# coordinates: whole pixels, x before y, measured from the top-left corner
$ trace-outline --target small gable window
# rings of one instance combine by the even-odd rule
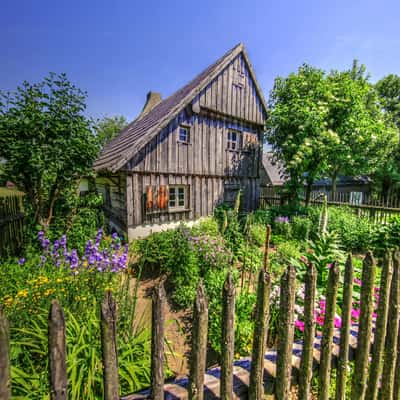
[[[179,142],[188,143],[190,142],[190,127],[188,126],[180,126],[179,129]]]
[[[169,208],[172,209],[182,209],[187,208],[187,186],[183,185],[178,185],[180,186],[170,186],[169,189]]]
[[[239,150],[240,148],[240,140],[241,134],[240,132],[231,130],[232,131],[228,131],[227,149],[230,150]]]

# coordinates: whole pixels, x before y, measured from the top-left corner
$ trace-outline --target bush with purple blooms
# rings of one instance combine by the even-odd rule
[[[75,249],[68,248],[68,240],[66,234],[52,243],[41,230],[38,234],[38,239],[41,249],[40,254],[29,254],[17,261],[10,260],[5,262],[0,270],[0,279],[2,283],[0,290],[0,302],[5,305],[6,314],[13,323],[28,320],[39,310],[48,308],[53,298],[57,298],[63,306],[74,312],[80,312],[86,308],[90,307],[102,297],[106,288],[117,289],[119,279],[118,272],[126,270],[128,261],[128,246],[122,246],[121,240],[115,235],[106,238],[101,228],[93,240],[88,240],[83,255]]]

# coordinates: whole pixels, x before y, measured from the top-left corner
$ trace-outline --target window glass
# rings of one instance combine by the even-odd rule
[[[228,137],[227,148],[231,150],[238,150],[240,146],[240,132],[234,131],[228,131]]]
[[[182,125],[179,129],[179,141],[184,142],[189,142],[189,128],[187,127],[182,127]]]
[[[187,192],[187,187],[185,186],[170,186],[169,189],[169,207],[172,208],[185,208],[186,206]]]

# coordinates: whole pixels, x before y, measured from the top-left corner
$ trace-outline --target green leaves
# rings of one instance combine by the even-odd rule
[[[47,225],[51,222],[54,204],[64,191],[76,185],[77,179],[90,171],[92,164],[98,153],[98,146],[95,136],[92,132],[92,123],[84,114],[86,107],[86,94],[69,82],[65,74],[58,75],[51,73],[43,81],[35,84],[25,82],[12,93],[0,93],[0,157],[6,160],[4,167],[4,175],[26,193],[26,198],[32,209],[34,221]]]

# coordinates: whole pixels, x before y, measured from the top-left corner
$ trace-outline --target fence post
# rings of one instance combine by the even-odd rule
[[[380,398],[383,400],[392,400],[396,362],[396,350],[398,343],[399,317],[398,318],[400,298],[400,273],[399,269],[400,265],[400,254],[398,250],[394,253],[393,262],[393,274],[390,291],[389,307],[387,329],[386,336],[384,361],[382,375],[384,378],[381,382],[381,389]]]
[[[253,338],[252,356],[248,397],[255,400],[262,400],[264,393],[263,379],[264,363],[264,359],[266,348],[267,335],[269,315],[269,304],[271,280],[269,272],[261,268],[259,272],[257,291],[257,299],[255,315]]]
[[[235,306],[235,287],[231,272],[229,272],[225,281],[223,288],[223,304],[222,327],[221,365],[220,396],[222,400],[229,400],[233,399],[233,373],[234,351],[234,339],[235,335],[234,330]]]
[[[366,400],[377,400],[378,398],[379,379],[382,371],[384,349],[385,343],[387,322],[388,318],[389,294],[393,271],[392,262],[390,253],[386,253],[383,263],[381,277],[377,315],[374,339],[372,359],[368,384],[366,394]]]
[[[353,397],[351,398],[363,400],[365,396],[366,386],[368,373],[368,369],[371,341],[373,304],[373,294],[376,270],[375,260],[374,259],[371,252],[368,252],[363,262],[362,281],[360,300],[360,315],[357,342],[357,346],[351,392]]]
[[[276,384],[276,393],[275,393],[277,400],[285,400],[290,398],[291,377],[292,363],[292,354],[294,335],[294,316],[295,294],[296,272],[294,266],[289,266],[284,273],[281,279],[280,308],[279,335],[279,341],[277,351]]]
[[[0,399],[5,400],[11,399],[11,389],[10,366],[10,338],[9,323],[5,316],[3,311],[0,306]]]
[[[316,287],[317,273],[314,264],[310,263],[306,272],[305,283],[304,317],[304,337],[302,353],[299,376],[299,394],[298,396],[299,400],[309,400],[311,396],[310,389],[311,391],[311,385],[313,361],[313,356],[315,332],[314,310],[316,291]]]
[[[204,289],[202,282],[200,281],[197,290],[196,298],[194,303],[192,335],[192,345],[190,358],[189,393],[189,400],[203,400],[204,396],[204,377],[206,365],[207,342],[208,322],[208,307]]]
[[[323,329],[323,334],[321,342],[321,352],[319,370],[319,389],[318,400],[328,400],[329,398],[330,377],[331,369],[332,349],[335,313],[340,270],[338,265],[335,261],[331,267],[328,274],[328,279],[326,293],[326,310]]]
[[[68,384],[67,379],[66,356],[66,351],[65,320],[63,311],[58,301],[54,299],[51,304],[48,320],[48,346],[49,366],[50,400],[65,400],[68,396],[68,392],[67,388]]]
[[[166,295],[163,282],[160,282],[158,286],[154,290],[152,298],[152,330],[151,353],[151,395],[153,400],[164,400],[164,371],[163,367],[164,357],[165,315],[165,311]]]
[[[264,262],[263,267],[264,265],[264,270],[270,272],[269,269],[269,250],[271,231],[271,226],[269,225],[267,225],[266,234],[266,236],[264,248]]]
[[[347,369],[349,354],[349,339],[351,324],[352,297],[353,291],[353,284],[354,268],[351,254],[349,254],[345,265],[344,284],[342,306],[342,314],[340,336],[340,344],[338,364],[337,368],[336,391],[336,400],[346,400],[346,391]]]
[[[116,304],[112,296],[111,291],[106,291],[105,296],[101,304],[101,337],[102,353],[103,371],[104,393],[104,400],[119,400],[119,395],[118,363],[117,352],[117,342],[116,323],[117,317]]]

